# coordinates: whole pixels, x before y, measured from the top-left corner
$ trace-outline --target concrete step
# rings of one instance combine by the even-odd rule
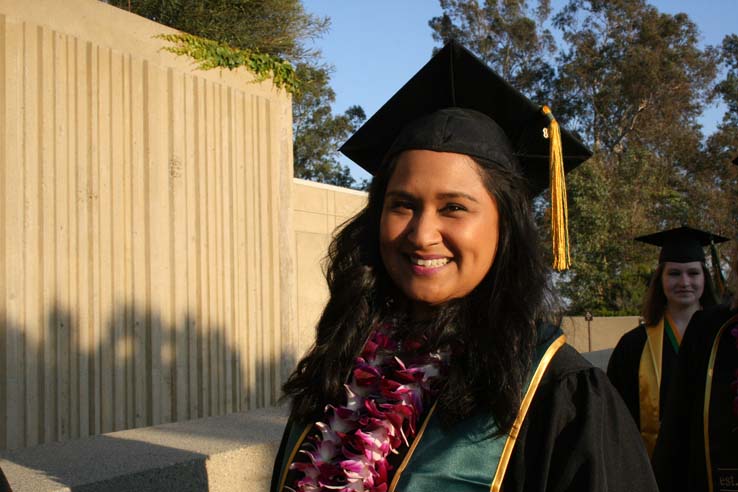
[[[14,492],[69,492],[135,491],[139,492],[170,491],[184,492],[225,491],[266,491],[270,482],[273,462],[286,420],[286,410],[282,408],[270,408],[222,416],[117,432],[77,440],[47,444],[19,450],[0,452],[0,466],[5,473]]]

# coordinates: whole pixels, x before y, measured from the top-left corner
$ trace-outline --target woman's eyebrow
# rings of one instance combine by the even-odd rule
[[[479,204],[479,201],[473,196],[464,192],[458,191],[453,191],[451,192],[446,192],[438,194],[437,197],[443,199],[450,199],[462,197]]]
[[[443,192],[436,195],[436,199],[444,199],[465,198],[476,203],[479,203],[479,200],[473,196],[464,192],[458,191],[451,191],[447,192]],[[400,190],[390,190],[385,193],[385,198],[395,198],[416,199],[416,196],[408,192]]]

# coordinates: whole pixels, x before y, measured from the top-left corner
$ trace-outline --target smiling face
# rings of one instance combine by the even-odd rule
[[[478,165],[466,155],[424,150],[408,150],[399,155],[395,169],[387,185],[380,222],[380,255],[391,279],[418,308],[436,305],[468,295],[482,280],[494,262],[499,236],[497,206],[483,183]]]
[[[705,278],[701,262],[696,261],[687,263],[665,262],[662,275],[662,285],[667,304],[676,307],[682,307],[699,306],[700,300],[703,294],[705,285]]]

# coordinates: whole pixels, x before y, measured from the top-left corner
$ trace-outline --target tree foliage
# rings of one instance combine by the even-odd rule
[[[436,39],[455,37],[466,43],[512,84],[542,104],[550,104],[562,125],[575,132],[594,150],[594,157],[567,176],[573,268],[556,279],[574,314],[637,314],[657,257],[656,249],[631,241],[637,235],[685,223],[728,234],[736,230],[735,219],[727,219],[738,200],[726,192],[725,185],[735,186],[735,172],[726,165],[728,155],[735,150],[736,124],[727,114],[720,131],[706,139],[699,122],[703,110],[717,94],[728,104],[738,104],[738,38],[726,39],[721,49],[699,46],[699,28],[684,14],[663,14],[644,0],[569,0],[555,13],[547,2],[539,2],[534,10],[522,0],[440,1],[444,14],[430,21]],[[522,60],[508,66],[503,55],[507,46],[513,46]],[[559,32],[559,46],[554,47],[548,25]],[[727,72],[725,79],[716,84],[721,61]],[[529,43],[514,44],[527,31]],[[542,75],[537,83],[520,74]],[[515,71],[529,62],[538,68]],[[536,24],[521,31],[519,24]]]
[[[738,237],[738,166],[730,164],[738,157],[738,35],[732,34],[725,37],[720,48],[720,56],[722,76],[715,90],[717,96],[724,103],[726,110],[716,131],[708,137],[706,151],[691,170],[691,177],[697,184],[698,191],[695,201],[700,204],[706,221],[717,230],[724,231],[726,236]],[[733,241],[732,247],[723,248],[722,259],[724,266],[734,264],[733,260],[738,254],[738,241]],[[738,277],[738,272],[732,271],[732,277]],[[738,278],[735,278],[734,285],[738,284]]]
[[[550,13],[550,0],[539,0],[536,9],[530,9],[525,0],[485,1],[482,5],[476,0],[439,0],[444,14],[429,21],[434,38],[444,44],[454,38],[471,49],[508,81],[521,91],[534,96],[544,94],[553,76],[553,71],[546,57],[555,51],[554,37],[549,30],[542,27]]]
[[[366,117],[361,106],[352,106],[342,115],[334,116],[330,110],[336,95],[329,85],[329,70],[325,67],[318,67],[303,63],[297,66],[297,74],[302,83],[302,90],[293,98],[294,129],[294,159],[295,175],[305,179],[347,187],[356,187],[357,183],[350,174],[348,168],[339,164],[336,158],[335,149],[352,134]]]
[[[300,0],[108,0],[110,4],[190,34],[172,39],[171,51],[194,57],[205,68],[216,66],[231,67],[245,65],[261,77],[266,72],[275,78],[275,82],[293,93],[293,149],[295,157],[295,176],[341,186],[358,187],[363,186],[352,178],[347,167],[337,161],[337,143],[346,138],[364,120],[364,111],[359,107],[351,107],[345,114],[334,115],[331,108],[336,96],[330,86],[330,68],[320,64],[320,52],[310,46],[310,41],[324,34],[329,26],[329,19],[315,16],[306,12]]]
[[[329,19],[315,16],[307,13],[299,0],[107,0],[110,4],[171,27],[197,36],[222,42],[234,48],[253,50],[287,59],[294,63],[316,55],[316,51],[306,48],[306,41],[322,36],[329,27]]]

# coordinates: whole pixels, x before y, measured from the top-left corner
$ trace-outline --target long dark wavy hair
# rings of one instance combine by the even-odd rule
[[[480,411],[492,412],[501,434],[508,432],[519,408],[537,340],[537,322],[553,320],[555,301],[548,286],[548,268],[544,263],[530,204],[527,183],[516,164],[508,169],[495,163],[475,158],[484,184],[496,203],[499,215],[499,244],[494,261],[487,275],[469,295],[438,307],[431,323],[420,328],[436,347],[455,339],[456,345],[449,368],[448,380],[438,399],[439,414],[447,426]],[[327,403],[343,403],[345,399],[343,385],[348,379],[354,361],[375,323],[389,316],[407,320],[405,308],[407,301],[388,276],[379,254],[379,227],[386,189],[398,161],[396,157],[376,175],[371,183],[366,207],[343,226],[330,245],[327,258],[326,274],[330,297],[318,323],[315,343],[283,386],[285,397],[292,397],[292,414],[299,422],[320,419]],[[409,322],[399,325],[412,331],[414,324]]]
[[[667,300],[663,290],[662,275],[665,267],[665,263],[660,263],[652,275],[641,312],[644,322],[648,326],[657,325],[664,315],[666,308]],[[717,304],[717,298],[710,274],[704,262],[700,262],[704,277],[704,288],[703,293],[699,300],[702,308],[706,308]]]

